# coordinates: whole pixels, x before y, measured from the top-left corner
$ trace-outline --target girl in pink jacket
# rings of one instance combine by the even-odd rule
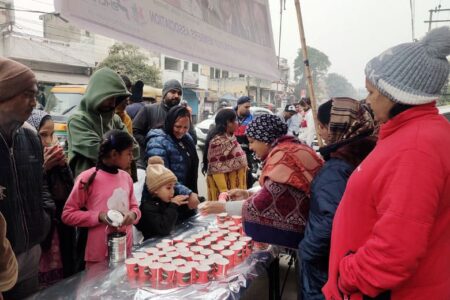
[[[133,157],[132,153],[133,139],[126,131],[112,130],[105,134],[100,146],[97,166],[81,173],[77,178],[76,182],[63,210],[62,221],[68,225],[88,228],[88,236],[85,253],[85,260],[88,266],[93,263],[107,260],[107,234],[115,229],[127,233],[127,253],[131,253],[132,239],[132,225],[137,223],[141,215],[137,202],[134,195],[132,178],[125,170],[129,168]],[[119,211],[125,216],[119,228],[113,228],[106,218],[107,211],[112,209]]]

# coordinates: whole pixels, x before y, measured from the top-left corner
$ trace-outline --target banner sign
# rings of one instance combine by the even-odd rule
[[[55,0],[55,7],[62,17],[76,24],[82,28],[121,41],[138,45],[147,49],[185,60],[269,80],[278,80],[279,76],[274,46],[268,0],[80,0],[76,1],[62,0]]]

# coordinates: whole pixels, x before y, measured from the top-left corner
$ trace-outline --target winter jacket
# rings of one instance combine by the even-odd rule
[[[113,231],[111,227],[99,222],[99,213],[106,212],[110,209],[114,209],[125,213],[129,211],[136,213],[135,225],[139,220],[141,215],[133,190],[133,183],[131,178],[127,172],[118,169],[115,173],[111,173],[102,169],[98,170],[95,178],[87,192],[83,188],[84,184],[96,170],[96,168],[92,168],[81,173],[76,182],[63,210],[62,219],[65,224],[73,226],[88,227],[88,236],[85,254],[85,262],[96,262],[105,261],[108,255],[107,242],[107,233]],[[131,253],[132,241],[132,225],[124,226],[118,230],[125,230],[127,234],[127,253]]]
[[[94,166],[98,159],[99,148],[103,135],[108,131],[112,129],[127,130],[119,116],[115,114],[114,109],[110,112],[99,112],[97,107],[105,100],[111,97],[130,96],[120,76],[109,68],[102,68],[94,73],[90,78],[86,93],[81,101],[77,111],[68,119],[68,152],[69,164],[76,178],[82,172]],[[133,149],[133,157],[139,158],[139,150],[137,142]]]
[[[345,193],[337,210],[333,223],[329,269],[329,279],[323,290],[326,299],[340,299],[347,294],[350,299],[362,299],[362,294],[372,297],[382,294],[390,295],[391,299],[450,299],[450,208],[450,125],[446,119],[438,114],[434,103],[413,107],[399,114],[381,126],[377,145],[368,157],[358,166],[349,179]]]
[[[191,157],[192,170],[187,168],[189,158],[185,155],[179,144],[169,135],[160,129],[155,129],[150,131],[147,137],[148,140],[145,155],[146,153],[146,160],[152,156],[160,156],[164,161],[164,165],[176,175],[178,181],[175,187],[175,194],[188,195],[193,192],[197,192],[197,186],[185,186],[188,177],[194,177],[194,182],[197,182],[198,172],[198,157]],[[193,143],[192,139],[189,134],[186,134],[186,139],[192,143]]]
[[[130,117],[133,120],[140,110],[141,108],[145,106],[145,103],[141,102],[137,102],[130,104],[126,107],[126,111],[127,113]]]
[[[146,149],[146,138],[150,130],[155,129],[162,128],[164,124],[167,114],[170,108],[161,101],[160,103],[156,103],[144,106],[137,114],[133,120],[133,134],[140,146],[141,154],[141,159],[138,164],[138,166],[145,169],[147,164],[146,163],[144,154]],[[189,133],[193,139],[195,145],[196,141],[195,128],[191,125],[189,131]]]
[[[142,215],[140,220],[136,227],[141,231],[144,236],[144,240],[155,236],[165,236],[169,234],[174,228],[178,220],[178,206],[175,204],[170,202],[168,203],[164,202],[157,197],[153,197],[142,202],[140,206],[140,210]]]
[[[306,300],[315,299],[324,299],[321,289],[326,283],[328,276],[328,261],[330,245],[332,225],[334,215],[344,193],[348,179],[355,168],[372,150],[376,143],[374,138],[370,137],[365,137],[350,141],[345,144],[341,144],[340,148],[335,147],[331,150],[332,145],[321,148],[321,153],[326,160],[324,165],[312,182],[310,210],[303,240],[300,242],[299,247],[301,262],[302,297]]]
[[[8,226],[7,237],[16,255],[26,251],[43,241],[49,231],[51,218],[54,212],[54,204],[48,192],[47,186],[44,181],[43,160],[43,152],[41,142],[36,132],[31,129],[22,126],[14,132],[12,139],[12,147],[8,144],[4,136],[0,132],[0,211],[3,215]]]

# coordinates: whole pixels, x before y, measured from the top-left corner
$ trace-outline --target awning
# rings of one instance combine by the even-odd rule
[[[62,84],[87,84],[89,80],[89,76],[79,74],[61,73],[45,71],[34,71],[34,73],[36,77],[39,82],[46,82]]]

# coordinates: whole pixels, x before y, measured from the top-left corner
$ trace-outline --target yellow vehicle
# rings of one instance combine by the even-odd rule
[[[69,117],[75,112],[85,93],[87,85],[60,85],[52,88],[49,95],[46,100],[45,111],[49,113],[54,121],[55,125],[55,134],[61,146],[65,147],[67,138],[67,122]]]
[[[54,121],[55,125],[55,135],[58,139],[60,145],[64,147],[66,145],[67,135],[67,122],[69,117],[76,111],[78,106],[86,91],[87,85],[59,85],[53,87],[50,91],[50,93],[46,100],[45,111],[49,113]],[[159,102],[162,97],[162,89],[156,88],[146,85],[143,86],[143,96],[144,102],[146,99],[153,98]]]

